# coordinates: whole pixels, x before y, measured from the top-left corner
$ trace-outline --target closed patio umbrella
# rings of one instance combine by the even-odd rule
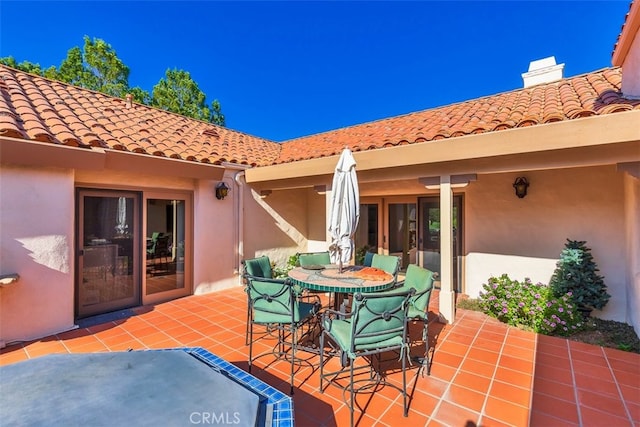
[[[332,262],[340,265],[341,270],[342,264],[350,261],[354,251],[354,243],[353,238],[355,234],[359,219],[359,188],[355,169],[356,163],[350,150],[345,148],[340,157],[335,170],[332,187],[330,223],[329,230],[332,239],[330,250]]]

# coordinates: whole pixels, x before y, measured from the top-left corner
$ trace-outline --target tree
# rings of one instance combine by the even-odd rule
[[[220,126],[225,126],[226,122],[225,121],[225,116],[222,112],[221,110],[221,106],[218,100],[217,99],[212,102],[211,109],[212,113],[210,118],[209,121]]]
[[[130,93],[136,102],[147,105],[151,105],[180,114],[224,126],[225,118],[218,100],[214,100],[209,108],[206,103],[206,97],[187,71],[174,69],[166,71],[165,78],[160,80],[151,93],[139,87],[129,87],[128,79],[130,70],[117,55],[114,49],[102,39],[95,38],[91,39],[85,35],[83,50],[76,46],[70,49],[58,68],[52,66],[45,70],[38,64],[28,61],[18,62],[11,56],[0,58],[0,63],[30,73],[61,81],[116,97],[123,98]]]
[[[211,110],[205,104],[206,96],[200,89],[197,84],[191,77],[189,72],[183,70],[173,69],[167,69],[164,80],[163,78],[154,86],[152,94],[153,100],[153,105],[162,109],[205,121],[209,121],[212,116]]]
[[[607,292],[604,277],[598,274],[599,269],[592,256],[590,248],[586,246],[586,241],[567,240],[549,284],[555,296],[560,296],[570,291],[574,300],[580,308],[593,309],[591,308],[601,309],[605,306],[611,296]]]
[[[84,40],[84,48],[82,52],[79,47],[74,47],[68,51],[67,57],[63,60],[58,70],[58,79],[79,86],[117,97],[124,97],[129,89],[128,80],[130,70],[118,57],[114,49],[102,39],[91,39],[85,35]]]
[[[0,58],[0,64],[2,64],[26,72],[39,75],[43,75],[43,72],[41,68],[40,64],[31,62],[26,60],[22,62],[18,63],[13,56],[6,57]]]

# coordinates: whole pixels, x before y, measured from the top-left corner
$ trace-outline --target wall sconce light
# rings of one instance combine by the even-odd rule
[[[222,200],[228,195],[229,189],[224,182],[221,182],[216,185],[215,191],[215,195],[218,200]]]
[[[524,198],[527,194],[527,188],[529,187],[529,183],[525,177],[517,177],[513,185],[516,194],[518,198]]]

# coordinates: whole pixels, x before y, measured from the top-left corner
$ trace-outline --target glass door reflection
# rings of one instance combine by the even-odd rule
[[[185,231],[186,199],[179,199],[147,198],[146,245],[146,295],[150,295],[168,292],[173,293],[185,290]]]
[[[137,305],[140,301],[139,282],[135,280],[136,262],[136,233],[137,225],[138,195],[134,193],[94,190],[80,190],[78,200],[79,225],[78,242],[78,262],[77,298],[76,311],[79,318]]]

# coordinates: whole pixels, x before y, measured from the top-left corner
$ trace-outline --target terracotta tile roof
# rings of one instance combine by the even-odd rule
[[[640,108],[640,100],[625,100],[621,94],[621,69],[610,68],[550,83],[349,127],[278,143],[135,103],[127,108],[127,101],[22,72],[0,65],[0,136],[82,147],[92,146],[205,163],[218,164],[226,162],[255,166],[262,166],[336,155],[347,145],[355,152],[400,145],[418,143],[467,135],[606,114]]]
[[[211,164],[219,164],[226,162],[255,166],[272,164],[278,156],[281,144],[154,108],[134,103],[127,107],[127,101],[19,71],[5,66],[0,66],[0,136],[80,147],[99,147]]]
[[[623,99],[621,92],[621,70],[617,68],[608,68],[602,70],[566,79],[450,105],[385,119],[291,140],[282,144],[283,150],[276,163],[284,163],[339,154],[346,145],[353,151],[362,151],[392,146],[425,142],[460,136],[534,125],[630,110],[640,108],[640,100]]]

